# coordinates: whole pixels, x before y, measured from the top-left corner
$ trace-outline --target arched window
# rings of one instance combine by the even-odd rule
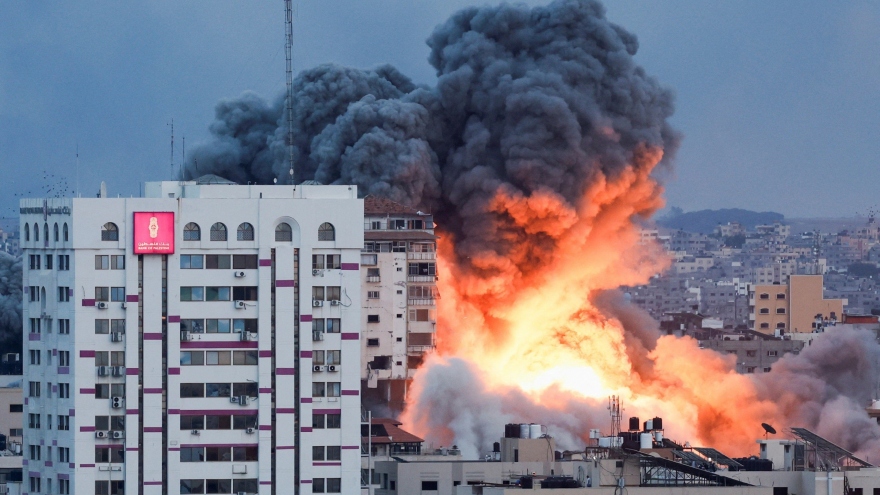
[[[242,241],[254,241],[254,230],[253,226],[249,223],[246,222],[239,225],[237,231],[237,240]]]
[[[212,225],[210,232],[210,241],[227,241],[227,230],[226,226],[222,223],[219,222]]]
[[[769,323],[761,323],[760,326],[760,328],[764,329],[768,329],[769,327]]]
[[[280,223],[275,230],[275,241],[280,242],[288,242],[292,241],[292,230],[290,225],[286,223]]]
[[[59,242],[59,227],[57,223],[55,223],[54,226],[54,242]]]
[[[26,223],[24,227],[24,240],[26,241],[30,241],[30,225]]]
[[[69,235],[68,226],[65,222],[63,225],[63,240],[64,242],[68,242],[69,240]]]
[[[769,314],[769,308],[761,308],[759,312],[761,314]]]
[[[200,241],[200,227],[195,223],[191,222],[186,224],[183,233],[183,241]]]
[[[49,238],[49,228],[47,223],[45,225],[44,223],[43,231],[44,235],[43,237],[44,241],[48,246]]]
[[[35,223],[34,225],[33,223],[34,237],[36,242],[39,242],[40,238],[40,234],[38,225]]]
[[[101,233],[101,241],[118,241],[119,235],[118,228],[113,222],[109,222],[103,225]]]
[[[320,225],[318,231],[318,241],[335,241],[335,229],[333,225],[325,222]]]

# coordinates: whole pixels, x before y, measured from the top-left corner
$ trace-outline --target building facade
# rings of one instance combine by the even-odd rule
[[[353,493],[360,488],[360,291],[359,262],[363,239],[363,205],[354,186],[240,186],[214,178],[196,181],[147,183],[145,198],[33,199],[21,200],[21,236],[24,252],[24,294],[25,355],[40,354],[41,360],[25,367],[24,493],[96,494],[255,493]]]
[[[432,215],[386,199],[368,196],[364,200],[364,249],[361,256],[363,330],[361,381],[366,407],[383,406],[394,412],[403,411],[408,385],[424,358],[434,347],[437,290],[436,245]]]
[[[777,331],[809,333],[817,329],[817,318],[821,321],[839,321],[843,316],[843,308],[846,303],[846,299],[825,299],[823,292],[823,275],[790,275],[787,285],[755,285],[750,295],[751,322],[755,330],[765,333],[773,333]]]

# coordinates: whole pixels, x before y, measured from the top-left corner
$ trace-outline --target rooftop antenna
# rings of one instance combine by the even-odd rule
[[[171,175],[170,179],[173,180],[174,178],[174,167],[173,163],[174,145],[174,135],[173,130],[174,126],[172,117],[170,124],[171,131],[170,152],[170,171]]]
[[[293,109],[292,70],[293,18],[291,0],[285,0],[286,20],[285,26],[286,38],[285,50],[286,64],[287,106],[286,105],[287,121],[287,143],[289,155],[289,177],[290,183],[295,185],[294,170],[293,128]]]
[[[76,192],[75,197],[79,197],[80,192],[79,185],[79,162],[78,145],[78,141],[76,144],[76,163],[75,167],[76,187]]]
[[[181,160],[182,166],[181,164],[182,167],[185,166],[185,136],[186,135],[182,136],[182,162]]]
[[[608,407],[611,417],[611,434],[612,442],[617,442],[616,438],[619,438],[621,431],[621,415],[620,398],[616,395],[609,396],[609,403]],[[615,443],[611,446],[617,446]]]

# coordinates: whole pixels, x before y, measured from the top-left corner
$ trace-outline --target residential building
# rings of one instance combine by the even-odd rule
[[[361,255],[362,307],[362,359],[361,376],[364,405],[370,408],[380,406],[396,413],[404,409],[408,385],[427,353],[434,349],[437,290],[436,250],[433,217],[429,214],[384,198],[368,196],[364,200],[364,247]]]
[[[786,332],[812,332],[816,327],[816,319],[837,320],[843,316],[843,307],[847,301],[843,299],[825,299],[823,293],[823,277],[819,275],[791,275],[787,285],[755,285],[750,295],[751,318],[752,328],[763,333]]]
[[[143,198],[108,198],[103,186],[99,198],[27,199],[21,201],[21,235],[24,251],[24,356],[42,356],[25,367],[25,452],[30,455],[23,485],[27,493],[133,494],[220,493],[354,493],[359,490],[360,454],[360,252],[363,245],[363,205],[354,186],[243,186],[209,175],[196,181],[147,183]]]

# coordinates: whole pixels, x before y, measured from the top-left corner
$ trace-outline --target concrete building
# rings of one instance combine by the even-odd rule
[[[752,310],[751,322],[755,330],[765,333],[772,333],[776,331],[793,332],[812,332],[816,327],[816,318],[821,316],[822,319],[835,320],[841,319],[846,301],[842,299],[825,299],[823,293],[823,277],[819,275],[791,275],[788,285],[755,285],[750,295],[750,306]]]
[[[700,347],[711,349],[723,354],[736,356],[736,371],[744,374],[767,372],[771,371],[772,365],[787,353],[798,354],[805,345],[804,341],[778,339],[762,335],[757,332],[748,332],[752,335],[733,334],[705,340],[700,340]]]
[[[364,200],[364,248],[361,255],[362,309],[363,316],[362,363],[360,374],[364,404],[369,408],[381,406],[395,412],[403,411],[408,385],[427,353],[433,350],[437,300],[436,240],[432,215],[386,199],[368,196]]]
[[[24,356],[36,353],[42,358],[25,368],[25,453],[33,452],[26,469],[23,490],[29,493],[92,494],[261,493],[353,493],[359,490],[360,372],[360,256],[363,243],[363,205],[354,186],[242,186],[209,175],[197,181],[146,183],[144,198],[108,198],[103,190],[98,198],[21,200],[21,234],[24,250]]]

